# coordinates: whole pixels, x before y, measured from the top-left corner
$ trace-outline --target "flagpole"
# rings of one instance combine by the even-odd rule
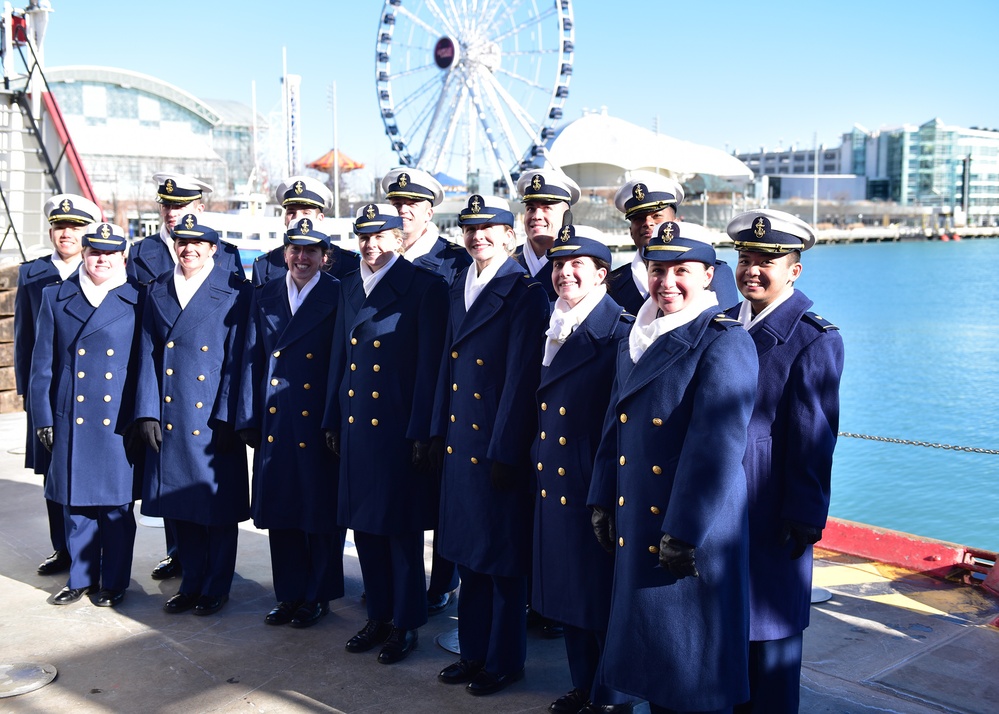
[[[339,218],[340,190],[339,182],[340,166],[338,146],[337,117],[337,103],[336,80],[333,83],[333,101],[332,108],[333,120],[334,170],[333,174],[334,192],[334,218]]]

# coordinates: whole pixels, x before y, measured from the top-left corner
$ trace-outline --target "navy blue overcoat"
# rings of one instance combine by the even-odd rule
[[[434,245],[429,252],[412,261],[414,265],[424,268],[443,277],[449,287],[454,282],[455,278],[472,263],[472,259],[464,248],[449,242],[442,238],[438,237]]]
[[[802,557],[791,560],[792,543],[784,543],[783,524],[788,520],[823,529],[829,509],[831,467],[839,423],[839,387],[844,361],[843,342],[837,328],[808,310],[814,303],[798,290],[749,332],[756,346],[760,367],[756,403],[749,427],[749,439],[745,462],[749,491],[751,640],[777,640],[797,634],[809,625],[813,549],[809,546]],[[740,307],[734,306],[726,313],[737,318]]]
[[[37,327],[29,388],[33,424],[53,427],[54,441],[51,461],[46,479],[45,496],[51,501],[72,506],[120,506],[134,501],[138,494],[132,467],[126,457],[123,438],[125,427],[132,421],[139,301],[138,287],[130,282],[110,291],[96,309],[82,293],[78,275],[73,275],[66,281],[44,289]]]
[[[433,435],[446,435],[446,450],[441,490],[440,520],[437,537],[438,551],[445,558],[483,574],[510,577],[527,577],[530,568],[534,490],[536,481],[529,465],[531,447],[536,431],[535,395],[539,380],[544,335],[549,317],[549,300],[539,283],[525,274],[523,266],[509,257],[466,313],[464,305],[464,271],[450,288],[450,307],[445,346],[435,399]],[[491,471],[493,460],[518,468],[524,475],[511,489],[499,491],[492,486]]]
[[[424,531],[428,501],[433,490],[432,475],[417,472],[412,465],[413,441],[429,441],[435,388],[443,349],[448,306],[447,287],[442,277],[418,267],[399,257],[367,298],[358,271],[346,276],[335,329],[325,427],[341,434],[341,450],[338,523],[369,534],[388,536]]]
[[[131,247],[126,268],[128,275],[142,284],[148,284],[167,271],[172,271],[176,265],[170,254],[170,249],[160,235],[156,233],[134,243]],[[218,248],[214,256],[215,263],[226,271],[238,273],[240,277],[244,277],[244,270],[238,248],[224,241],[219,241]]]
[[[230,524],[248,519],[248,473],[245,447],[233,437],[242,356],[251,289],[246,280],[217,264],[183,311],[177,299],[172,272],[166,272],[149,285],[143,310],[135,417],[160,420],[163,442],[158,454],[146,448],[142,511],[148,515],[181,520],[209,526]],[[219,430],[222,434],[223,448],[219,449]]]
[[[263,438],[259,447],[254,450],[251,511],[255,526],[262,529],[294,529],[312,533],[338,533],[336,518],[337,459],[326,445],[321,425],[325,403],[332,336],[340,290],[339,280],[322,273],[319,280],[293,316],[290,309],[286,279],[272,280],[255,289],[248,322],[236,424],[237,429],[257,429]]]
[[[600,547],[593,534],[590,508],[586,505],[595,455],[600,441],[602,421],[607,410],[620,340],[626,340],[633,321],[611,297],[605,295],[557,352],[549,367],[541,367],[541,381],[537,393],[539,432],[534,444],[532,460],[536,463],[538,484],[535,507],[532,605],[541,615],[576,627],[603,632],[608,618],[613,558]]]
[[[620,344],[615,381],[587,502],[614,510],[618,538],[607,643],[596,678],[605,685],[678,711],[712,711],[748,700],[748,589],[746,483],[742,462],[745,453],[747,428],[756,394],[757,362],[753,342],[737,322],[717,317],[710,310],[656,339],[633,365],[627,340]],[[664,532],[693,545],[700,577],[677,579],[659,565],[658,549]]]
[[[552,279],[553,264],[548,260],[534,277],[543,287],[550,303],[553,304],[558,297]],[[524,250],[529,249],[526,243],[516,250],[514,257],[524,270],[529,272],[528,264],[524,255]]]

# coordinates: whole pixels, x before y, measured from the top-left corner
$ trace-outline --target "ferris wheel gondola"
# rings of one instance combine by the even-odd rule
[[[574,45],[572,0],[444,0],[384,0],[376,43],[376,83],[381,119],[400,164],[468,181],[470,191],[481,190],[477,184],[487,176],[494,177],[497,191],[512,186],[521,171],[536,164],[562,115],[571,80]]]

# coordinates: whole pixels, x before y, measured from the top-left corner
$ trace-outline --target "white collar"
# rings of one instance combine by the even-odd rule
[[[550,366],[556,354],[572,333],[588,316],[606,294],[606,284],[601,284],[596,286],[581,299],[575,306],[570,308],[563,298],[559,297],[555,302],[550,320],[550,326],[546,333],[543,362],[543,366]]]
[[[215,265],[213,257],[209,257],[206,261],[201,270],[189,279],[185,278],[181,267],[179,264],[175,266],[173,277],[176,292],[181,308],[185,308],[198,290],[208,278],[212,271]]]
[[[322,272],[318,272],[299,290],[291,275],[290,269],[285,275],[289,304],[292,315],[295,315],[311,291],[318,283]]]
[[[495,276],[502,265],[506,262],[507,258],[499,256],[491,264],[478,273],[475,261],[467,268],[464,289],[464,301],[467,312],[489,282]]]
[[[741,303],[738,318],[739,321],[747,331],[751,330],[761,324],[765,318],[776,310],[776,308],[788,300],[794,292],[793,284],[790,288],[780,295],[757,315],[753,316],[752,311],[751,301],[745,300]]]
[[[648,279],[647,266],[642,256],[642,249],[639,248],[636,253],[631,262],[631,276],[640,294],[645,298],[649,297],[648,286]]]
[[[175,242],[169,231],[164,224],[160,229],[159,235],[165,244],[168,250],[168,253],[175,266],[179,264],[179,257],[176,255]]]
[[[400,253],[393,253],[387,263],[376,272],[372,272],[369,266],[362,260],[360,264],[360,274],[362,281],[362,286],[366,297],[370,296],[377,285],[384,277],[400,256]]]
[[[718,306],[717,295],[708,289],[704,289],[685,307],[679,311],[658,317],[659,309],[655,301],[650,297],[639,310],[636,320],[629,335],[629,348],[632,362],[636,364],[648,348],[659,337],[692,321],[705,311]]]
[[[78,270],[78,274],[82,292],[89,303],[95,308],[99,307],[108,293],[126,283],[127,275],[124,264],[100,285],[95,284],[81,261]]]
[[[429,222],[423,234],[407,249],[403,255],[406,259],[412,262],[430,252],[436,243],[439,236],[439,230],[433,222]]]
[[[548,261],[547,254],[544,254],[540,257],[536,255],[529,239],[524,243],[523,254],[528,270],[532,277],[537,275]]]

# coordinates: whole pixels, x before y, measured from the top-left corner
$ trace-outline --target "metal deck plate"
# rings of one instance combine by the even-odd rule
[[[57,675],[57,668],[50,664],[46,664],[23,662],[16,662],[11,664],[0,664],[0,698],[12,697],[39,689],[53,681]]]

